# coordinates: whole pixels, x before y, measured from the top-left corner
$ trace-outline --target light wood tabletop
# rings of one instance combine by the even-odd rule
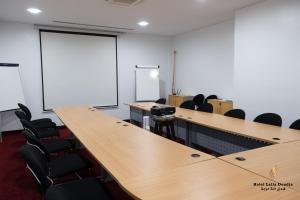
[[[248,151],[237,153],[219,158],[230,163],[258,174],[265,177],[276,181],[282,183],[291,183],[293,184],[292,188],[294,188],[300,192],[300,141],[295,141],[297,142],[292,142],[283,144],[279,144],[270,146]],[[235,158],[240,157],[247,159],[244,161],[239,161]]]
[[[57,115],[62,121],[73,133],[87,149],[108,172],[112,176],[125,188],[124,181],[134,177],[168,171],[177,167],[184,166],[203,161],[216,158],[215,157],[174,142],[157,135],[151,133],[121,120],[107,115],[95,109],[92,110],[87,107],[67,107],[53,109]],[[197,154],[201,157],[192,157],[191,154]]]
[[[300,193],[285,187],[285,191],[276,191],[277,189],[284,188],[275,186],[272,187],[266,186],[268,184],[276,184],[274,182],[238,167],[222,161],[220,160],[214,159],[212,160],[206,161],[183,167],[177,168],[166,173],[161,174],[159,173],[146,176],[143,178],[135,178],[131,179],[126,182],[127,187],[138,199],[153,200],[184,200],[194,199],[201,200],[237,200],[241,199],[246,200],[255,200],[268,199],[277,200],[300,199]],[[255,182],[257,184],[265,184],[264,186],[254,186]],[[263,188],[268,191],[261,190]]]
[[[243,136],[267,142],[275,144],[278,143],[283,143],[300,140],[300,131],[291,129],[258,123],[251,121],[238,119],[221,115],[201,112],[176,107],[175,117],[191,123],[200,125],[214,129],[229,133]],[[150,111],[151,107],[155,105],[160,105],[150,102],[146,102],[144,103],[135,103],[127,104],[131,107],[133,107],[147,111]]]

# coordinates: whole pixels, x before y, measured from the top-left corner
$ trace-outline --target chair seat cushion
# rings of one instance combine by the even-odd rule
[[[49,177],[52,178],[58,178],[62,176],[76,172],[80,170],[88,168],[92,166],[91,162],[86,159],[83,157],[77,154],[70,154],[72,155],[67,155],[56,159],[49,162],[50,173]]]
[[[43,118],[41,119],[31,120],[32,123],[49,123],[53,121],[49,118]]]
[[[46,148],[49,153],[53,153],[61,151],[68,150],[73,148],[73,143],[71,141],[67,140],[56,140],[52,141],[48,143],[43,144],[45,148]]]
[[[38,129],[51,128],[55,128],[56,126],[56,124],[54,122],[46,120],[32,120],[34,121],[30,121],[35,128]]]
[[[43,138],[50,137],[59,136],[59,131],[57,129],[53,128],[48,128],[46,129],[42,129],[37,131],[37,134],[39,138]]]
[[[99,180],[94,178],[89,178],[91,179],[86,179],[78,181],[71,182],[52,186],[47,190],[45,198],[47,200],[107,200],[111,199],[109,197],[102,186]]]

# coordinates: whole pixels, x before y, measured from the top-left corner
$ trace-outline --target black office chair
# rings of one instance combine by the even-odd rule
[[[55,137],[59,136],[59,132],[57,128],[53,128],[43,129],[38,130],[28,121],[24,119],[21,119],[20,121],[23,126],[24,130],[28,130],[32,133],[39,139],[47,138],[51,137]]]
[[[89,178],[82,180],[76,181],[60,184],[50,186],[46,193],[45,198],[45,200],[110,200],[109,196],[105,191],[101,184],[100,180],[95,178]]]
[[[60,178],[77,172],[84,169],[90,168],[92,165],[90,161],[79,155],[75,154],[69,154],[58,158],[54,160],[48,161],[46,157],[37,147],[30,145],[26,145],[21,148],[21,152],[22,156],[31,172],[36,179],[40,186],[43,192],[54,183],[54,179]]]
[[[159,99],[154,103],[162,104],[166,104],[166,99],[165,98],[161,98]]]
[[[194,101],[190,100],[183,102],[180,106],[180,108],[188,109],[193,110],[195,110],[195,106]]]
[[[206,98],[204,101],[204,103],[208,103],[208,100],[213,99],[217,99],[219,98],[215,95],[210,95],[207,97]]]
[[[199,107],[199,105],[203,104],[204,102],[205,96],[203,94],[200,94],[196,95],[193,99],[195,105]]]
[[[50,154],[52,153],[56,153],[61,151],[72,150],[74,147],[73,143],[69,140],[52,140],[46,143],[43,143],[37,138],[31,132],[27,130],[23,130],[22,133],[25,138],[26,139],[28,144],[32,145],[37,147],[44,153],[48,160],[50,160]]]
[[[35,127],[40,128],[56,127],[56,124],[49,118],[44,118],[40,119],[32,120],[32,115],[29,109],[29,108],[24,105],[20,103],[18,103],[19,108],[25,113],[26,119],[32,123]]]
[[[263,114],[262,114],[258,116],[254,119],[254,122],[262,123],[270,125],[279,126],[283,125],[282,124],[282,120],[281,116],[277,115],[279,114],[271,113],[265,113]]]
[[[16,114],[17,118],[21,120],[22,119],[29,121],[27,115],[22,111],[15,111],[15,116]]]
[[[165,127],[167,132],[167,138],[172,139],[170,140],[175,140],[175,127],[174,129],[175,118],[166,120],[161,120],[154,117],[153,116],[153,120],[155,123],[154,133],[160,135],[162,135],[163,131],[163,127]]]
[[[246,116],[245,112],[241,109],[232,109],[234,110],[230,110],[225,113],[224,116],[233,117],[233,118],[242,119],[244,120]]]
[[[57,125],[53,122],[46,122],[36,123],[32,123],[35,121],[30,121],[26,114],[24,113],[26,112],[20,111],[15,111],[15,115],[19,118],[18,119],[22,120],[20,119],[26,120],[32,124],[32,126],[36,128],[36,129],[40,129],[55,128],[56,126]]]
[[[204,104],[202,104],[198,106],[197,111],[205,112],[208,113],[212,113],[213,112],[213,108],[212,104],[206,103]]]
[[[291,129],[300,130],[300,119],[297,120],[290,125],[292,126],[288,127]]]

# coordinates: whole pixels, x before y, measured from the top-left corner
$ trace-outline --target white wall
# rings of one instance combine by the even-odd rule
[[[124,103],[135,101],[134,80],[134,66],[138,64],[145,65],[158,63],[161,67],[161,95],[166,97],[170,90],[171,79],[170,70],[171,50],[177,49],[177,65],[176,88],[182,89],[183,93],[192,95],[202,93],[206,95],[215,93],[222,98],[233,99],[235,106],[246,110],[247,118],[251,120],[259,114],[266,112],[275,112],[281,114],[284,120],[284,125],[288,126],[291,122],[300,117],[300,92],[298,88],[300,69],[300,61],[299,57],[300,47],[300,0],[267,0],[236,12],[235,22],[231,20],[219,24],[176,36],[172,40],[168,37],[137,34],[125,34],[120,36],[118,40],[119,82],[119,109],[105,111],[123,119],[129,118],[129,109]],[[32,110],[35,118],[44,117],[50,117],[57,121],[56,117],[51,113],[42,113],[42,104],[39,42],[38,33],[32,25],[0,22],[0,62],[11,62],[20,63],[25,96],[28,105]],[[5,113],[3,117],[4,130],[13,130],[17,128],[15,117],[12,113]]]
[[[161,97],[166,97],[170,93],[171,89],[170,66],[169,62],[171,42],[171,38],[162,36],[158,36],[139,34],[124,34],[118,38],[118,50],[119,88],[119,110],[111,110],[107,112],[123,119],[129,119],[129,107],[123,104],[130,102],[135,102],[135,65],[160,65],[160,85],[161,89],[160,93]]]
[[[300,0],[269,0],[241,10],[236,14],[235,25],[235,59],[234,100],[237,106],[243,108],[247,111],[248,119],[252,119],[259,114],[266,112],[275,112],[279,114],[283,117],[286,127],[295,120],[300,118],[300,91],[299,87],[300,63]]]
[[[246,111],[248,120],[252,120],[258,115],[265,112],[274,112],[280,114],[283,118],[284,126],[289,126],[292,122],[300,117],[300,111],[296,108],[300,107],[300,91],[298,88],[300,69],[300,11],[300,0],[267,0],[249,7],[243,8],[236,13],[235,19],[209,27],[179,35],[173,38],[173,48],[177,50],[177,65],[176,88],[182,89],[183,93],[194,95],[202,92],[206,95],[215,93],[222,98],[234,99],[235,107],[244,109]]]
[[[118,54],[119,98],[119,109],[109,110],[105,111],[123,119],[129,118],[129,108],[123,104],[135,101],[134,69],[136,64],[146,65],[153,64],[159,64],[161,67],[161,85],[162,83],[161,95],[165,96],[170,92],[169,60],[169,56],[171,41],[169,37],[147,35],[131,34],[123,34],[118,39]],[[0,62],[7,63],[5,62],[20,63],[21,76],[26,103],[32,111],[33,118],[50,117],[57,122],[59,122],[56,116],[52,113],[42,113],[42,97],[41,78],[40,55],[38,30],[34,29],[33,25],[14,23],[0,22]],[[15,130],[21,127],[12,112],[2,113],[2,131]]]
[[[182,89],[182,93],[190,95],[195,95],[201,93],[206,95],[215,94],[222,98],[232,99],[233,81],[234,55],[234,20],[230,20],[219,24],[176,36],[173,40],[173,48],[177,51],[176,84],[176,88]]]

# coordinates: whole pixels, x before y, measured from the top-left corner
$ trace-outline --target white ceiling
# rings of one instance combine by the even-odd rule
[[[234,17],[234,12],[239,9],[263,0],[145,0],[141,3],[135,6],[129,7],[120,6],[108,4],[105,0],[0,0],[0,20],[5,21],[13,21],[37,24],[56,25],[62,25],[54,22],[54,20],[95,25],[121,27],[135,29],[128,32],[148,33],[166,35],[173,35],[201,28],[202,27],[220,22]],[[34,16],[30,14],[25,10],[30,7],[37,7],[43,11],[41,14]],[[147,27],[141,28],[136,24],[141,20],[146,20],[151,24]],[[84,28],[96,28],[81,26]]]

